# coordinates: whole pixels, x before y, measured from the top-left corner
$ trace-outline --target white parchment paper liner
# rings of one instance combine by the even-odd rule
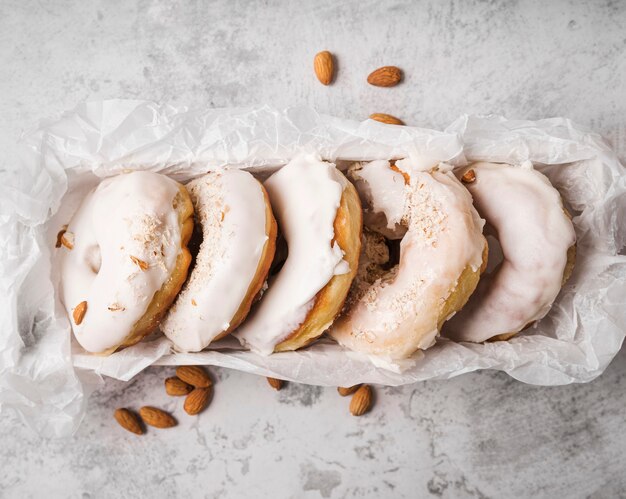
[[[626,178],[623,167],[601,138],[561,118],[538,121],[509,121],[499,117],[463,116],[443,132],[406,127],[389,126],[370,121],[360,123],[317,114],[313,109],[301,107],[281,112],[268,108],[199,111],[141,101],[111,101],[85,103],[55,120],[44,122],[22,140],[21,160],[14,170],[3,172],[0,193],[0,283],[4,298],[0,305],[0,408],[14,408],[23,419],[43,435],[61,435],[73,432],[82,418],[87,396],[103,374],[127,380],[149,365],[196,364],[218,365],[252,373],[319,385],[348,386],[362,381],[395,386],[420,380],[448,378],[479,369],[498,369],[526,383],[553,385],[588,381],[601,374],[622,344],[626,320],[626,257],[617,254],[626,241]],[[316,151],[329,160],[344,160],[411,157],[426,164],[443,160],[462,165],[466,160],[533,161],[559,189],[573,214],[578,240],[577,267],[548,316],[534,328],[510,341],[480,345],[455,343],[444,340],[416,358],[402,373],[377,367],[368,360],[324,340],[307,349],[264,357],[240,350],[232,339],[223,340],[213,350],[196,354],[173,354],[166,338],[159,337],[105,358],[85,354],[71,339],[68,320],[57,298],[58,264],[53,245],[58,228],[69,220],[83,194],[102,177],[137,168],[163,172],[183,182],[212,168],[233,164],[259,171],[273,169],[301,151]]]

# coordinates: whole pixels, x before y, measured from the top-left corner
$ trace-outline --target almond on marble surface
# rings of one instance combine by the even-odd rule
[[[402,72],[397,66],[383,66],[373,71],[367,78],[368,83],[374,86],[385,87],[391,87],[396,85],[402,80]]]
[[[173,427],[177,425],[177,422],[172,415],[160,409],[150,406],[144,406],[139,411],[140,417],[146,424],[154,427],[163,429]]]
[[[334,63],[333,56],[329,51],[324,51],[317,53],[314,59],[314,70],[317,77],[320,82],[324,85],[328,85],[332,82],[334,75],[334,71],[335,67]]]
[[[134,433],[141,436],[144,432],[139,419],[136,414],[125,408],[119,408],[114,412],[114,417],[120,426],[126,430],[130,432]]]
[[[349,409],[352,415],[356,416],[360,416],[366,413],[371,409],[372,399],[372,393],[371,388],[368,384],[364,384],[355,392],[350,403]]]
[[[183,381],[197,388],[206,388],[212,385],[212,381],[207,372],[201,366],[179,366],[176,370],[176,376]]]

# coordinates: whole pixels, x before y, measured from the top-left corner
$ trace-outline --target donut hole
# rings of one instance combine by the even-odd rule
[[[200,251],[200,246],[202,245],[203,239],[202,229],[200,224],[194,224],[192,235],[188,243],[188,249],[191,254],[191,260],[188,271],[188,275],[190,275],[195,267],[196,263],[197,257]]]
[[[500,266],[504,259],[502,248],[496,236],[492,234],[486,234],[485,236],[487,240],[488,246],[488,259],[487,266],[485,271],[488,275],[493,272]]]
[[[87,248],[85,252],[85,260],[87,265],[94,274],[98,274],[100,270],[102,262],[100,248],[96,245],[92,245]]]
[[[276,246],[275,255],[270,268],[269,276],[273,276],[279,273],[288,257],[288,246],[286,241],[282,234],[279,234],[276,240]]]
[[[386,263],[382,265],[383,270],[390,270],[399,264],[400,258],[401,239],[396,239],[392,240],[385,237],[384,242],[388,249],[389,253],[389,259]]]

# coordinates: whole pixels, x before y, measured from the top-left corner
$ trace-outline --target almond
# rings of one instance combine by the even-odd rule
[[[212,391],[211,387],[206,388],[196,388],[192,390],[186,398],[184,404],[184,410],[190,415],[196,415],[203,411],[207,406],[209,402]]]
[[[359,384],[349,387],[338,387],[337,390],[339,394],[343,397],[353,394],[354,392],[358,390],[361,385]]]
[[[465,183],[473,183],[476,179],[475,173],[473,169],[470,169],[465,172],[461,178],[462,182]]]
[[[176,370],[177,377],[183,381],[197,388],[206,388],[212,385],[212,380],[204,369],[199,366],[179,366]]]
[[[370,119],[384,123],[388,124],[397,125],[404,125],[404,122],[397,118],[391,115],[382,113],[374,113],[369,116]]]
[[[349,409],[352,415],[356,416],[360,416],[364,414],[370,410],[372,402],[372,393],[371,388],[368,384],[364,384],[355,392],[351,400],[350,404]]]
[[[268,377],[267,376],[267,380],[269,384],[269,385],[277,391],[280,391],[284,384],[284,380]]]
[[[119,408],[115,411],[114,416],[119,425],[126,430],[135,434],[142,435],[144,432],[139,419],[136,414],[125,408]]]
[[[165,380],[165,389],[167,394],[171,396],[184,396],[188,394],[193,390],[193,386],[183,381],[177,377],[170,377]]]
[[[73,318],[76,325],[80,325],[82,322],[87,310],[87,303],[86,301],[82,301],[74,308],[73,313]]]
[[[398,67],[392,66],[384,66],[373,71],[367,78],[368,83],[375,86],[384,87],[391,87],[396,85],[402,80],[402,72]]]
[[[74,237],[73,233],[67,231],[63,231],[65,232],[61,235],[60,241],[61,239],[61,245],[68,249],[68,250],[72,250],[74,246]]]
[[[328,85],[332,82],[334,75],[334,62],[332,54],[328,51],[324,51],[317,53],[314,59],[314,70],[317,77],[320,82],[324,85]]]
[[[134,256],[130,255],[130,258],[134,264],[135,263],[143,272],[149,268],[149,264],[146,262]]]
[[[177,421],[169,413],[157,408],[149,406],[144,406],[139,411],[140,416],[145,423],[156,428],[169,428],[177,425]]]
[[[68,225],[63,225],[60,231],[58,232],[56,241],[55,248],[60,248],[62,245],[62,240],[64,235],[67,230]]]

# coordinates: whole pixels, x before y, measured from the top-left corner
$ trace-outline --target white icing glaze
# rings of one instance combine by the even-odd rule
[[[235,169],[228,169],[218,173],[210,173],[189,183],[187,187],[193,202],[197,222],[201,226],[203,238],[192,273],[160,328],[180,351],[200,351],[210,344],[215,337],[229,329],[231,321],[242,303],[255,276],[268,236],[266,232],[266,203],[261,185],[250,173]]]
[[[496,232],[504,257],[502,264],[494,273],[483,275],[475,293],[464,308],[445,325],[444,334],[458,340],[481,342],[499,334],[518,332],[528,324],[545,316],[559,292],[567,259],[567,249],[575,243],[575,233],[570,219],[565,215],[561,197],[545,176],[528,165],[521,167],[499,164],[477,163],[467,167],[474,170],[477,179],[466,186],[472,194],[476,208]]]
[[[154,295],[171,275],[181,248],[181,230],[177,212],[171,205],[179,190],[179,184],[160,174],[138,171],[106,179],[87,195],[68,227],[67,234],[73,238],[73,249],[62,248],[62,294],[75,337],[85,350],[92,352],[104,352],[117,346],[124,341],[137,321],[144,315]],[[87,301],[87,310],[81,325],[76,325],[72,317],[72,310],[83,301]],[[146,262],[150,266],[143,271],[130,257]]]
[[[433,344],[438,333],[438,317],[442,304],[456,286],[461,273],[469,265],[475,272],[481,265],[485,241],[482,235],[483,222],[473,207],[470,194],[451,173],[434,172],[430,173],[409,169],[409,163],[405,162],[399,167],[410,175],[407,209],[403,217],[408,223],[408,230],[401,242],[400,264],[381,276],[357,275],[353,289],[357,295],[350,296],[345,312],[330,329],[331,336],[348,348],[391,360],[407,358],[418,349],[425,349]]]
[[[407,231],[403,220],[406,210],[406,203],[408,190],[402,173],[391,169],[390,162],[386,160],[377,160],[365,163],[360,162],[352,164],[348,171],[348,176],[354,183],[364,208],[364,225],[382,234],[391,239],[401,239]]]
[[[258,305],[252,312],[247,320],[235,333],[242,344],[260,353],[267,355],[273,352],[275,346],[286,338],[302,324],[315,301],[315,296],[334,276],[348,272],[348,264],[343,259],[343,250],[332,241],[334,237],[334,222],[347,181],[333,164],[321,161],[318,157],[308,155],[295,158],[268,179],[265,183],[276,219],[288,244],[288,257],[279,273],[270,281],[269,288]]]

